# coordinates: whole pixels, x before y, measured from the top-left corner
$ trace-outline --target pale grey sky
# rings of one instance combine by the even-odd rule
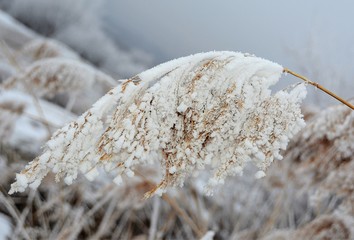
[[[146,40],[157,46],[170,57],[179,56],[202,51],[215,50],[236,50],[250,52],[261,55],[278,58],[278,54],[284,51],[284,47],[290,47],[296,44],[300,46],[310,39],[310,34],[316,32],[323,38],[331,38],[344,34],[352,40],[342,39],[346,45],[354,40],[354,1],[346,1],[301,0],[293,1],[273,0],[243,1],[227,0],[219,1],[197,0],[190,1],[182,0],[177,1],[147,0],[116,0],[111,3],[110,10],[114,12],[114,17],[120,25],[138,34]],[[336,39],[341,46],[340,39]]]
[[[111,18],[120,28],[124,28],[131,33],[129,41],[133,41],[137,46],[150,50],[151,46],[156,46],[151,51],[158,49],[164,54],[159,57],[162,61],[203,51],[218,50],[231,50],[251,53],[277,62],[303,72],[310,77],[327,78],[322,81],[344,93],[345,97],[354,96],[354,66],[354,1],[346,0],[339,1],[319,0],[298,0],[294,1],[274,0],[252,0],[248,1],[228,0],[217,1],[205,0],[180,0],[176,1],[162,0],[113,0],[106,4],[110,11]],[[318,74],[319,70],[326,70],[333,69],[334,73]],[[341,78],[341,82],[337,79],[333,81],[333,77]]]

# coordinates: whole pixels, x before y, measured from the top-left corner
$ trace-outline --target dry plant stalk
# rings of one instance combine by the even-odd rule
[[[354,110],[354,105],[340,97],[324,87],[317,83],[312,81],[301,75],[292,71],[292,70],[285,68],[284,68],[283,72],[286,73],[288,73],[296,77],[301,79],[306,83],[314,86],[327,94],[331,96],[337,100],[341,102],[349,107],[353,110]]]

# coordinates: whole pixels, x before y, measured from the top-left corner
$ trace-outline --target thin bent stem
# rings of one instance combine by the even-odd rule
[[[196,234],[198,238],[200,238],[204,235],[199,228],[194,222],[188,215],[178,204],[174,199],[169,197],[167,194],[163,194],[162,197],[162,199],[166,201],[172,208],[177,214],[180,217],[188,224],[195,233]]]
[[[305,77],[290,70],[286,68],[284,68],[283,71],[284,73],[288,73],[296,77],[301,79],[307,83],[314,86],[319,89],[326,93],[327,94],[331,96],[337,100],[341,102],[349,107],[353,110],[354,110],[354,105],[353,105],[342,98],[338,96],[332,92],[325,88],[319,84],[310,80]]]

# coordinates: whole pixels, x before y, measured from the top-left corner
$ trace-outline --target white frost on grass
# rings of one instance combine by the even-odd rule
[[[199,239],[202,240],[213,240],[214,238],[215,232],[213,231],[209,231],[201,238]]]
[[[0,91],[0,107],[6,103],[6,105],[12,104],[12,106],[21,104],[21,109],[14,112],[18,115],[14,118],[10,118],[10,116],[6,116],[4,110],[0,110],[0,121],[2,116],[6,117],[7,122],[1,121],[0,126],[1,133],[7,132],[1,129],[7,123],[7,128],[11,129],[7,137],[0,140],[1,141],[6,141],[6,143],[20,151],[32,154],[38,154],[40,147],[49,139],[47,123],[49,125],[50,131],[64,125],[76,118],[77,116],[51,103],[41,99],[38,99],[38,106],[32,95],[31,96],[19,91]]]
[[[0,240],[5,240],[9,238],[12,231],[12,228],[11,223],[9,218],[4,215],[0,213]]]
[[[39,97],[52,97],[56,94],[63,93],[76,93],[93,87],[94,83],[98,82],[102,82],[111,87],[115,86],[116,82],[112,78],[87,64],[84,63],[77,60],[61,58],[46,58],[35,62],[29,66],[22,72],[11,77],[5,81],[2,85],[4,89],[18,88],[25,92],[29,92]]]
[[[62,43],[52,39],[41,38],[37,38],[27,43],[20,49],[19,54],[29,62],[33,62],[41,59],[50,58],[63,58],[67,59],[80,60],[79,55],[71,49]]]
[[[307,130],[302,136],[302,140],[308,142],[309,144],[313,144],[319,141],[319,139],[325,139],[329,141],[333,141],[333,144],[335,148],[334,155],[334,160],[345,159],[351,157],[354,151],[354,112],[345,105],[331,107],[320,113],[316,120],[311,122]],[[352,100],[349,102],[353,103],[354,101]]]
[[[281,158],[279,151],[285,148],[288,142],[304,125],[300,108],[300,103],[307,93],[304,85],[299,85],[288,91],[280,91],[272,95],[269,87],[275,84],[281,76],[283,69],[280,65],[261,58],[234,52],[211,52],[193,55],[167,62],[133,77],[111,91],[74,122],[57,131],[47,144],[44,153],[28,165],[21,174],[25,175],[29,183],[41,179],[50,171],[56,172],[56,180],[63,178],[66,183],[71,183],[77,176],[79,170],[86,173],[97,166],[104,165],[108,171],[116,170],[117,182],[121,182],[120,176],[125,175],[129,177],[133,176],[135,166],[160,162],[165,169],[165,175],[159,184],[147,194],[162,193],[170,186],[182,186],[187,177],[207,167],[213,172],[205,191],[211,194],[214,186],[223,183],[227,176],[241,173],[246,163],[251,162],[258,167],[261,172],[265,172],[274,159]],[[12,186],[10,193],[23,190],[27,185],[17,181]]]
[[[32,40],[38,36],[35,32],[29,29],[9,15],[1,10],[0,11],[0,37],[4,42],[10,46],[15,48],[20,47],[24,44]]]

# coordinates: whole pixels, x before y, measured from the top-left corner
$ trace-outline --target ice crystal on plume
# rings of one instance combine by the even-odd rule
[[[89,178],[94,178],[96,166],[104,166],[107,171],[115,171],[117,175],[115,182],[121,182],[125,175],[129,177],[133,176],[135,167],[140,165],[160,162],[164,169],[163,179],[147,196],[165,191],[168,186],[182,186],[184,181],[191,173],[205,168],[212,173],[206,189],[209,194],[216,184],[222,183],[228,175],[241,174],[246,162],[252,162],[260,169],[256,176],[261,178],[274,159],[281,159],[280,150],[286,148],[289,139],[300,130],[304,123],[299,105],[306,93],[305,87],[301,84],[288,91],[280,91],[272,95],[269,87],[275,84],[281,76],[283,69],[280,65],[248,54],[229,52],[208,52],[194,55],[174,60],[153,68],[125,81],[107,94],[77,120],[57,131],[46,145],[44,153],[33,161],[16,177],[17,181],[12,186],[10,193],[23,190],[29,185],[36,188],[44,176],[50,171],[55,172],[58,181],[61,177],[69,185],[77,176],[79,171],[87,174]]]

